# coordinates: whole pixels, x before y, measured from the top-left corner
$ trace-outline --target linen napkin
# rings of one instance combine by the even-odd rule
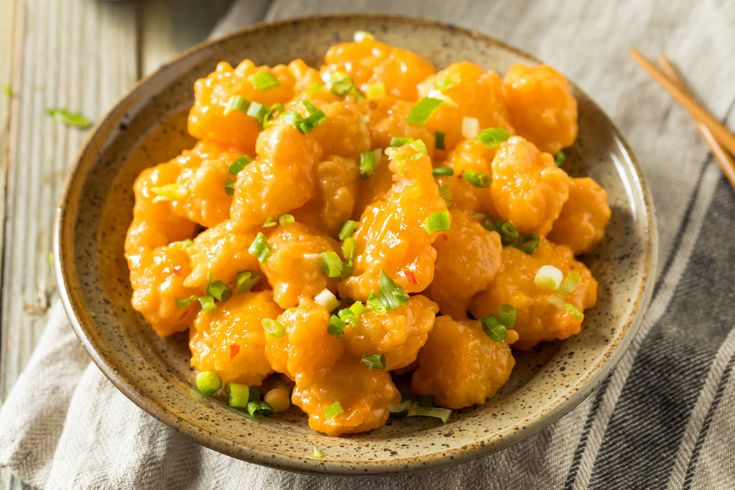
[[[626,49],[633,45],[648,53],[666,52],[685,72],[693,89],[716,115],[734,127],[735,77],[735,2],[708,0],[695,4],[683,1],[506,1],[486,2],[460,1],[299,1],[251,2],[239,0],[213,34],[220,35],[243,26],[263,9],[267,20],[327,11],[379,11],[425,16],[479,30],[528,50],[566,73],[599,102],[624,133],[640,159],[654,195],[661,237],[660,268],[654,296],[641,332],[612,374],[587,400],[555,424],[508,449],[456,467],[408,476],[359,478],[300,475],[242,462],[206,449],[150,417],[117,391],[90,361],[70,327],[59,304],[51,309],[46,330],[26,369],[0,409],[0,465],[12,468],[26,483],[46,488],[103,489],[148,488],[394,488],[734,488],[735,474],[731,443],[735,438],[735,266],[735,194],[718,171],[687,115],[625,58]]]

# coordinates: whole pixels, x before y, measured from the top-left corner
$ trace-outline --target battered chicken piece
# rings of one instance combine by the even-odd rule
[[[545,236],[551,229],[569,195],[569,178],[563,170],[556,166],[553,158],[550,154],[541,152],[531,143],[520,137],[513,137],[501,144],[495,157],[492,162],[492,172],[491,193],[495,210],[500,217],[511,222],[523,233],[535,233]]]
[[[541,150],[553,154],[574,143],[578,132],[577,115],[577,101],[571,93],[569,85],[565,77],[548,65],[531,66],[514,63],[508,70],[503,81],[503,92],[509,109],[511,121],[518,134],[531,141]]]
[[[421,395],[433,395],[435,402],[440,406],[457,409],[483,403],[494,395],[507,382],[515,362],[508,344],[504,341],[496,342],[485,334],[479,321],[475,320],[455,320],[448,316],[439,316],[427,342],[418,354],[418,367],[413,375],[411,385],[414,392]]]
[[[265,355],[265,334],[261,323],[264,318],[276,318],[282,311],[273,301],[271,291],[260,291],[234,295],[228,300],[218,304],[214,311],[200,311],[191,330],[189,344],[192,355],[191,365],[199,371],[215,371],[221,376],[224,383],[237,382],[252,386],[259,386],[272,369]]]
[[[368,110],[367,114],[372,143],[374,147],[384,148],[389,146],[394,137],[406,137],[412,139],[421,139],[426,146],[430,155],[434,154],[435,136],[434,131],[425,126],[409,124],[406,119],[415,104],[404,100],[398,100],[391,97],[384,97],[377,100],[372,100],[367,103]]]
[[[611,217],[611,211],[607,201],[607,192],[592,179],[586,178],[574,178],[570,180],[569,197],[562,209],[559,218],[555,221],[549,237],[553,242],[569,246],[575,255],[590,252],[604,237],[605,229]]]

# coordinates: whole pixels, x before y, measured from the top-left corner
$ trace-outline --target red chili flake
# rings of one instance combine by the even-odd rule
[[[231,359],[238,355],[240,351],[240,346],[237,344],[234,344],[230,345],[230,357]]]
[[[405,270],[407,271],[403,271],[404,276],[406,277],[408,281],[415,285],[419,283],[418,282],[413,272],[409,270]]]

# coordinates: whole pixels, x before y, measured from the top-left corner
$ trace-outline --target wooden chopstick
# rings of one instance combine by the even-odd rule
[[[682,90],[676,83],[672,81],[657,68],[636,49],[630,48],[629,55],[681,105],[689,111],[692,116],[707,127],[720,144],[731,153],[735,155],[735,135],[689,95]]]
[[[690,113],[696,124],[702,136],[729,182],[735,189],[735,163],[731,157],[722,148],[706,125],[696,119],[694,115]],[[684,81],[668,58],[662,54],[657,57],[658,65],[667,77],[673,82],[685,93],[691,96],[690,92]]]

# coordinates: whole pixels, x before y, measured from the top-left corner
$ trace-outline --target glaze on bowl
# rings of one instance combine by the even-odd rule
[[[582,333],[563,342],[546,344],[530,352],[516,354],[517,366],[503,391],[483,405],[454,412],[447,424],[421,417],[397,419],[372,432],[341,438],[328,437],[308,429],[305,416],[294,408],[282,417],[253,419],[228,406],[223,399],[202,397],[194,388],[185,333],[161,340],[130,305],[131,290],[123,250],[124,235],[132,217],[134,179],[142,169],[171,158],[194,142],[186,133],[186,112],[193,101],[193,82],[213,70],[218,61],[225,60],[234,65],[246,57],[258,64],[286,63],[297,57],[317,66],[329,45],[350,39],[355,30],[371,31],[381,40],[420,53],[439,68],[464,59],[503,73],[512,62],[538,63],[530,56],[491,38],[451,26],[411,18],[363,15],[315,17],[258,25],[225,38],[197,46],[138,84],[96,127],[81,152],[58,209],[55,235],[56,275],[67,314],[90,356],[116,387],[147,412],[204,445],[243,460],[289,470],[337,474],[375,474],[394,473],[459,463],[505,447],[542,429],[579,404],[608,373],[635,335],[650,296],[658,246],[651,198],[634,157],[621,135],[598,106],[576,87],[572,87],[579,104],[579,138],[567,152],[566,170],[573,176],[591,176],[607,190],[613,213],[606,238],[594,253],[584,259],[599,282],[599,302],[587,314]],[[312,457],[314,446],[324,454],[320,460]]]

